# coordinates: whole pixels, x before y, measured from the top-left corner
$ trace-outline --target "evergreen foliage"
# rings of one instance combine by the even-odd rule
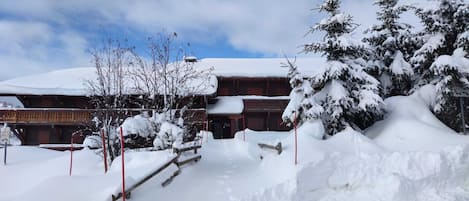
[[[468,32],[469,18],[469,6],[462,0],[439,0],[439,5],[428,9],[417,9],[416,14],[420,17],[425,29],[421,34],[422,40],[426,42],[417,50],[411,60],[419,76],[417,80],[417,87],[426,84],[434,84],[436,87],[436,101],[433,108],[434,112],[448,125],[453,128],[458,128],[457,123],[460,119],[458,104],[457,99],[453,98],[456,93],[465,88],[469,87],[468,75],[469,77],[468,46],[469,36]],[[443,117],[448,115],[452,116],[451,120]]]
[[[408,61],[419,43],[418,38],[414,37],[410,31],[411,25],[399,22],[400,16],[403,12],[408,11],[411,6],[398,6],[398,0],[376,0],[375,3],[380,9],[377,13],[377,18],[381,24],[375,25],[365,32],[369,34],[364,40],[370,45],[368,67],[368,71],[381,82],[384,97],[396,95],[406,95],[412,85],[413,71]]]
[[[358,40],[354,40],[350,34],[357,25],[353,23],[352,16],[339,12],[340,0],[326,0],[319,8],[320,12],[324,12],[328,13],[328,17],[322,20],[317,24],[311,28],[311,32],[320,31],[326,32],[322,41],[315,42],[304,46],[304,52],[322,53],[327,59],[327,66],[322,72],[315,76],[305,79],[301,79],[298,74],[294,65],[290,63],[290,74],[291,82],[293,89],[292,94],[292,100],[289,105],[289,110],[286,110],[283,116],[288,117],[295,108],[301,112],[301,121],[320,118],[328,134],[334,134],[344,129],[348,126],[352,126],[356,129],[364,129],[382,117],[383,113],[383,101],[379,94],[379,82],[364,70],[365,60],[361,59],[364,55],[364,44]],[[298,99],[294,97],[300,95]],[[292,105],[298,105],[294,108]]]

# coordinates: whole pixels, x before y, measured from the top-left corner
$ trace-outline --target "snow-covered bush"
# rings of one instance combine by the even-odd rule
[[[102,138],[98,135],[88,135],[90,136],[86,136],[83,142],[83,147],[92,148],[102,148]]]
[[[167,122],[163,122],[161,126],[157,135],[157,139],[156,137],[152,144],[157,148],[164,149],[170,147],[172,147],[174,143],[182,143],[182,139],[184,132],[184,130],[179,126],[175,124]]]
[[[152,121],[152,120],[148,115],[142,114],[140,114],[135,116],[126,118],[124,122],[123,122],[121,126],[123,131],[123,136],[129,137],[132,138],[141,137],[145,138],[154,137],[156,134],[155,129],[157,121]]]
[[[11,129],[7,124],[3,124],[3,125],[0,129],[0,133],[9,133],[7,144],[12,145],[18,146],[22,144],[21,140],[15,135],[14,134]]]
[[[155,111],[153,111],[153,116],[150,117],[147,113],[145,113],[131,117],[128,117],[121,125],[126,146],[129,147],[144,147],[153,146],[159,149],[164,149],[172,147],[175,142],[181,142],[185,131],[183,126],[175,123],[171,123],[168,119],[170,115],[166,113],[158,113]],[[179,119],[177,122],[183,124],[183,120]],[[121,128],[116,128],[119,133],[119,129]]]

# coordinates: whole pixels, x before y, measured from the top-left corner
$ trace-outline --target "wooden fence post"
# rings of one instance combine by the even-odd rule
[[[73,133],[71,136],[70,151],[70,157],[69,172],[69,176],[73,175],[72,174],[73,160],[73,135],[74,137]]]

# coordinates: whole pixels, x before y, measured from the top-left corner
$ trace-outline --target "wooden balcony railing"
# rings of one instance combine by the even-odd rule
[[[90,123],[92,119],[93,115],[96,111],[91,109],[78,109],[56,108],[24,108],[19,109],[0,109],[0,123],[19,124],[40,124],[69,125],[73,125]],[[191,109],[185,112],[185,117],[186,123],[200,123],[204,121],[206,117],[206,113],[205,109]],[[146,109],[124,109],[129,116],[138,114]]]
[[[2,109],[0,112],[0,123],[21,124],[75,124],[86,123],[90,121],[92,117],[92,111],[88,110],[76,109]]]

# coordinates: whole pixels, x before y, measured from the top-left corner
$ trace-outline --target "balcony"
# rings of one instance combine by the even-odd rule
[[[91,121],[92,115],[92,111],[84,109],[49,108],[48,109],[40,108],[36,109],[32,108],[27,108],[23,109],[0,109],[0,123],[19,124],[33,124],[40,125],[44,124],[65,125],[74,125],[78,124],[87,123]]]
[[[0,123],[17,124],[40,125],[73,125],[86,124],[91,122],[93,115],[97,110],[89,109],[54,108],[19,108],[11,109],[5,108],[0,110]],[[206,118],[206,109],[189,109],[185,114],[184,118],[186,122],[190,124],[197,123],[203,123]],[[149,111],[145,109],[135,109],[127,108],[123,109],[129,116],[138,114],[144,111]]]

